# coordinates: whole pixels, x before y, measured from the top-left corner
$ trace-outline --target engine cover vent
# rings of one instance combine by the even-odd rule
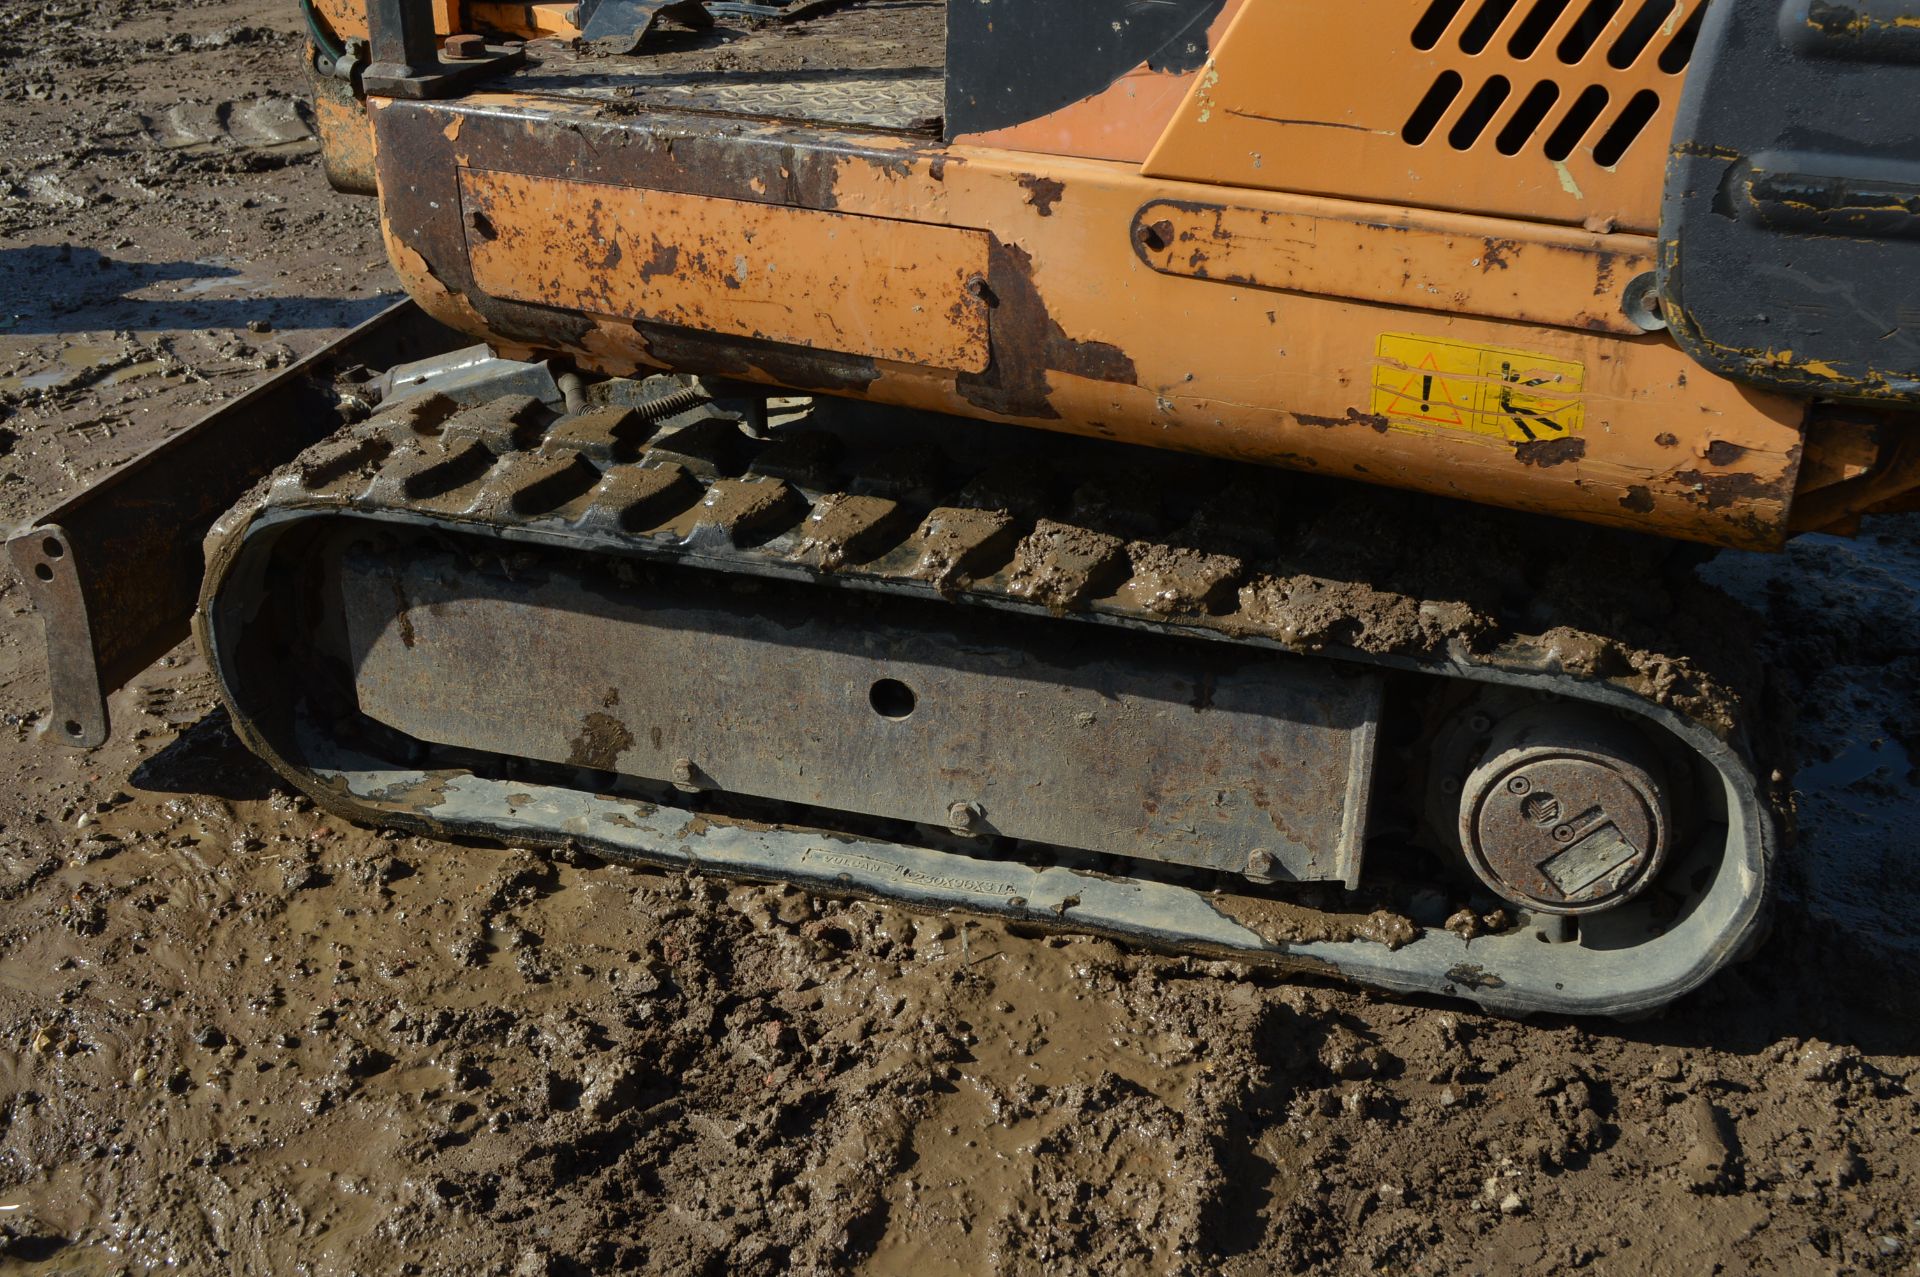
[[[1248,5],[1230,30],[1147,164],[1148,174],[1650,232],[1657,223],[1659,191],[1676,102],[1707,5],[1701,0],[1353,0],[1337,5]]]

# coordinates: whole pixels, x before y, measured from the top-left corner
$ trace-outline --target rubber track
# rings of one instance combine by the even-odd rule
[[[210,571],[198,626],[244,739],[317,799],[356,820],[533,841],[579,841],[578,833],[476,814],[449,820],[444,777],[403,798],[390,779],[379,803],[340,778],[354,768],[300,761],[256,730],[225,660],[248,604],[234,568],[287,526],[337,514],[767,577],[800,579],[1249,644],[1563,694],[1642,713],[1690,743],[1723,778],[1741,847],[1720,870],[1740,879],[1714,907],[1724,916],[1683,955],[1577,989],[1553,972],[1502,968],[1499,936],[1466,942],[1432,930],[1402,949],[1355,937],[1306,944],[1238,930],[1081,916],[1043,905],[1029,889],[997,887],[996,903],[900,885],[955,877],[951,864],[863,875],[780,871],[778,848],[765,864],[601,844],[605,851],[667,861],[693,859],[735,872],[1079,926],[1206,952],[1324,967],[1385,987],[1459,994],[1499,1009],[1638,1012],[1694,987],[1746,945],[1762,915],[1773,835],[1745,748],[1736,689],[1692,660],[1651,650],[1620,616],[1661,552],[1609,534],[1152,451],[1011,431],[1022,451],[994,456],[997,435],[923,415],[821,407],[813,419],[753,440],[733,418],[702,405],[657,422],[648,411],[609,406],[558,418],[536,399],[509,397],[464,410],[432,395],[403,403],[305,452],[216,525],[207,542]],[[1524,633],[1502,623],[1516,598],[1548,621]],[[1611,633],[1564,623],[1569,616],[1612,618]],[[879,858],[942,853],[881,847]]]

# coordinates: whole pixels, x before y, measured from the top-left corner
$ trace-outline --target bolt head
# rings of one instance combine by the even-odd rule
[[[1520,795],[1528,793],[1531,787],[1529,779],[1523,775],[1517,775],[1510,778],[1506,783],[1506,787],[1509,793]]]
[[[459,60],[470,60],[486,56],[486,42],[483,36],[471,33],[452,35],[444,42],[443,51],[447,58]]]
[[[972,829],[978,822],[981,814],[979,808],[971,803],[963,801],[953,801],[948,808],[948,820],[951,827],[960,830]]]
[[[1553,828],[1551,836],[1554,840],[1561,843],[1570,842],[1574,836],[1574,830],[1570,825],[1562,824]]]
[[[1271,877],[1275,871],[1277,863],[1273,854],[1265,850],[1256,850],[1249,854],[1246,872],[1251,876],[1262,877]]]
[[[675,759],[672,768],[673,779],[677,783],[691,783],[694,778],[694,766],[691,760],[686,758]]]

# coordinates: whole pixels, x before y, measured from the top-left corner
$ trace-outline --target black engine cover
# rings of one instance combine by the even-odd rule
[[[1663,207],[1661,291],[1667,319],[1682,346],[1699,362],[1737,380],[1784,391],[1842,400],[1920,403],[1920,0],[1717,0],[1705,18],[1676,123]]]

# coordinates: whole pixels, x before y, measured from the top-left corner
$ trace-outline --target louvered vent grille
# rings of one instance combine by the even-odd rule
[[[1507,157],[1536,153],[1561,163],[1581,147],[1589,148],[1595,164],[1611,170],[1626,156],[1661,110],[1662,88],[1646,86],[1654,66],[1667,77],[1679,77],[1688,65],[1706,5],[1694,5],[1683,21],[1679,0],[1431,0],[1411,31],[1413,48],[1445,56],[1456,48],[1461,62],[1441,69],[1402,125],[1401,140],[1411,146],[1445,145],[1462,152],[1491,147]],[[1490,49],[1506,54],[1508,71],[1477,73],[1473,60]],[[1534,73],[1531,77],[1509,74],[1516,69]],[[1635,72],[1628,82],[1614,72]],[[1677,78],[1665,91],[1678,92]]]

